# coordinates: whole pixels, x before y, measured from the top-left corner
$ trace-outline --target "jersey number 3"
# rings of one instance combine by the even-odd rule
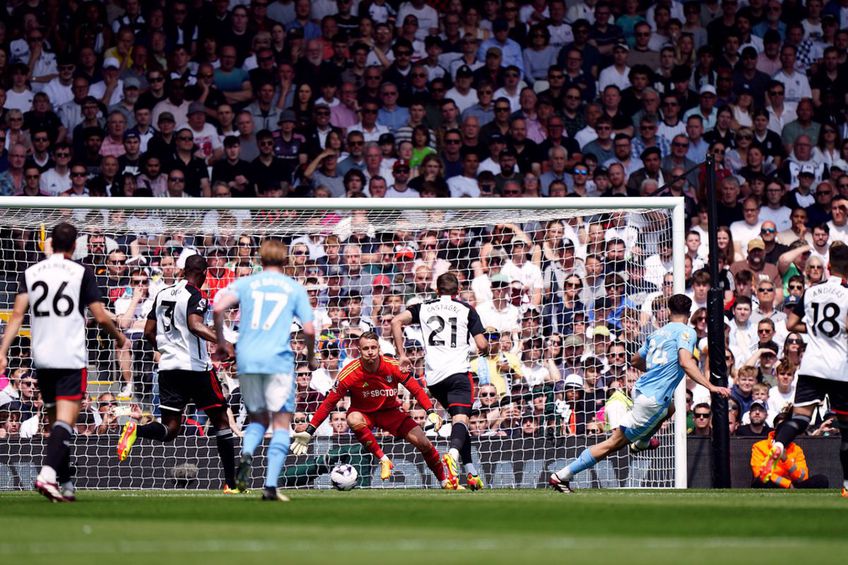
[[[253,310],[251,318],[251,329],[260,329],[260,321],[265,300],[273,304],[273,307],[264,323],[261,326],[262,330],[270,330],[274,325],[286,306],[288,299],[288,295],[284,293],[252,291],[251,296],[253,303]]]
[[[440,316],[431,316],[427,321],[427,325],[433,329],[428,338],[428,346],[445,346],[445,339],[441,335],[445,328],[446,324],[445,319]],[[457,347],[457,329],[458,319],[455,317],[449,317],[447,322],[450,326],[450,347],[453,348]]]
[[[75,305],[72,297],[64,293],[68,283],[62,282],[54,296],[52,302],[52,313],[61,317],[66,317],[72,313]],[[46,299],[50,291],[46,282],[42,281],[36,281],[33,285],[33,291],[38,290],[42,290],[42,294],[36,298],[33,304],[33,315],[36,317],[45,317],[50,315],[51,311],[49,307],[42,308],[42,304]]]

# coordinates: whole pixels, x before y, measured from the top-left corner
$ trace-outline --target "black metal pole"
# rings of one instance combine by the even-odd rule
[[[727,368],[725,358],[724,291],[719,284],[719,273],[717,233],[718,222],[717,215],[717,192],[714,156],[708,153],[705,160],[706,170],[706,194],[708,202],[709,269],[711,285],[708,295],[707,307],[708,315],[708,338],[710,377],[712,384],[723,387],[728,387]],[[712,483],[714,488],[731,488],[730,469],[728,403],[726,399],[718,395],[712,395]]]

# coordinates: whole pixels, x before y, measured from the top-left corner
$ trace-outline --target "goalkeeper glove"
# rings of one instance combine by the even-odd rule
[[[442,418],[432,409],[428,411],[426,420],[425,431],[431,429],[437,432],[439,431],[443,424]]]
[[[308,425],[306,431],[294,433],[292,437],[293,439],[291,450],[292,454],[297,455],[305,455],[307,452],[309,444],[316,429],[311,425]]]

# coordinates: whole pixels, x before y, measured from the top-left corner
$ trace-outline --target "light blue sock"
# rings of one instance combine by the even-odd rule
[[[586,448],[577,459],[558,472],[556,474],[559,479],[565,481],[569,481],[577,474],[596,465],[597,461],[592,455],[588,447]]]
[[[265,486],[267,488],[276,488],[278,483],[278,479],[281,472],[289,449],[290,441],[289,430],[275,430],[272,436],[268,450],[268,465]]]
[[[266,428],[266,427],[259,423],[254,422],[248,425],[243,436],[242,449],[241,453],[253,456],[258,446],[262,443]]]

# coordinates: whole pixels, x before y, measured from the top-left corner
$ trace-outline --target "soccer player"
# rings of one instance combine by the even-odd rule
[[[112,322],[101,301],[101,294],[91,268],[72,261],[78,232],[73,225],[64,222],[56,225],[51,233],[53,255],[28,268],[21,274],[13,311],[0,346],[0,373],[4,372],[8,364],[7,353],[22,325],[25,313],[29,312],[32,336],[32,359],[51,429],[42,466],[35,480],[35,488],[52,502],[74,501],[75,493],[71,475],[71,442],[86,387],[88,356],[86,344],[86,319],[84,310],[87,305],[94,318],[115,341],[118,349],[126,343],[126,338]]]
[[[226,495],[239,492],[235,483],[235,454],[233,444],[233,433],[229,425],[226,402],[211,363],[206,342],[217,342],[216,333],[204,323],[208,303],[199,290],[206,280],[207,260],[198,254],[186,258],[183,279],[161,290],[156,296],[144,328],[144,336],[160,354],[159,367],[159,380],[161,421],[139,426],[133,420],[125,424],[117,446],[117,455],[120,461],[126,460],[137,438],[145,438],[161,442],[171,442],[178,436],[182,423],[183,411],[188,403],[192,401],[207,414],[214,427],[218,453],[224,470]]]
[[[240,309],[239,335],[235,355],[243,401],[249,413],[250,423],[245,429],[241,454],[236,477],[236,486],[241,492],[248,488],[254,452],[262,442],[266,430],[270,425],[273,431],[268,451],[268,463],[262,499],[288,501],[287,497],[277,490],[278,480],[289,448],[291,416],[295,406],[296,386],[294,375],[294,355],[290,346],[291,325],[295,316],[299,319],[306,342],[308,362],[311,370],[316,370],[318,366],[314,356],[315,334],[313,314],[305,287],[282,272],[287,256],[283,242],[268,239],[260,245],[261,273],[238,279],[216,295],[213,311],[218,344],[214,357],[220,361],[231,357],[233,348],[224,338],[223,323],[226,311],[238,305]]]
[[[712,393],[730,397],[730,389],[715,386],[701,372],[693,355],[697,340],[695,330],[687,325],[692,301],[686,295],[676,294],[668,299],[669,322],[651,335],[630,361],[633,366],[645,372],[637,381],[634,388],[633,404],[609,438],[584,450],[577,459],[550,476],[549,485],[561,493],[573,493],[569,483],[575,475],[594,466],[600,461],[629,444],[633,444],[634,451],[646,450],[654,446],[650,441],[664,421],[673,414],[673,396],[675,390],[685,375],[707,388]]]
[[[398,383],[404,385],[415,397],[420,405],[428,412],[427,420],[437,431],[443,422],[434,410],[431,401],[413,376],[401,372],[397,361],[384,357],[380,352],[379,338],[375,332],[365,332],[358,338],[360,357],[346,366],[339,374],[333,389],[323,400],[305,431],[294,434],[294,444],[291,451],[296,455],[304,455],[316,429],[347,394],[351,395],[351,405],[347,412],[347,422],[361,444],[379,460],[381,468],[381,479],[386,481],[391,475],[393,466],[391,460],[385,455],[371,431],[371,427],[376,426],[399,438],[404,438],[421,452],[428,466],[445,489],[455,489],[455,483],[446,479],[445,471],[438,452],[419,425],[403,410],[397,398]]]
[[[768,463],[775,469],[779,460],[786,460],[787,447],[799,434],[803,434],[809,426],[813,412],[828,396],[841,433],[840,461],[843,472],[842,497],[848,498],[848,289],[845,282],[848,277],[848,246],[839,244],[830,248],[828,269],[831,274],[827,280],[806,290],[801,300],[789,314],[786,325],[790,332],[808,333],[807,347],[799,368],[792,413],[791,417],[780,425],[776,430]]]
[[[472,490],[479,490],[484,487],[471,458],[471,448],[468,422],[474,398],[472,377],[469,364],[470,338],[473,337],[478,353],[485,356],[489,347],[479,315],[472,306],[456,298],[459,292],[459,283],[455,274],[449,272],[441,275],[436,280],[437,298],[413,305],[409,309],[392,319],[391,328],[401,370],[405,373],[411,371],[411,363],[405,352],[404,345],[403,327],[412,324],[420,325],[424,340],[425,379],[429,391],[448,411],[451,416],[451,426],[450,448],[443,458],[448,475],[454,489],[459,488],[458,463],[461,457],[467,477],[467,487]]]

